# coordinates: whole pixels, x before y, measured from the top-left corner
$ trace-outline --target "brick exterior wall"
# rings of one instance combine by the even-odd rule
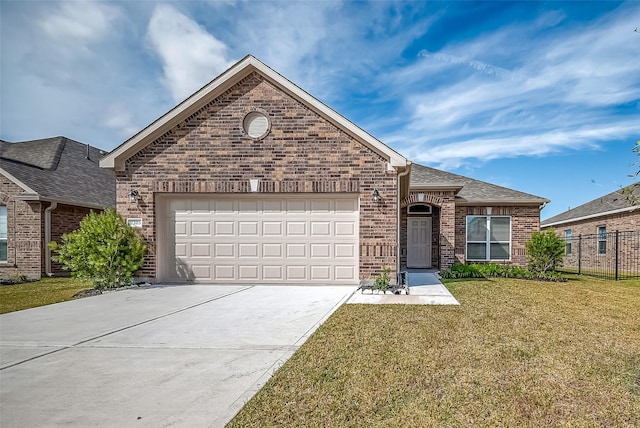
[[[41,257],[43,244],[42,239],[42,204],[38,202],[30,202],[15,200],[15,196],[25,192],[20,187],[2,175],[0,175],[0,204],[7,206],[7,261],[0,263],[0,279],[10,279],[20,275],[25,275],[31,279],[40,279],[42,268]]]
[[[40,279],[45,273],[45,232],[44,227],[45,209],[51,204],[47,202],[35,202],[16,200],[15,196],[24,193],[23,189],[2,175],[0,175],[0,204],[7,206],[7,261],[0,263],[0,279],[11,279],[24,274],[30,279]],[[80,222],[88,213],[91,209],[60,204],[51,214],[51,239],[58,241],[63,234],[71,232],[77,228]],[[52,272],[58,274],[66,274],[57,263],[52,263]]]
[[[205,193],[215,197],[216,193],[249,193],[249,179],[260,179],[259,192],[266,194],[311,194],[345,193],[358,194],[360,198],[360,279],[371,279],[387,266],[395,273],[397,249],[397,173],[387,170],[387,163],[383,158],[275,87],[254,72],[128,160],[125,170],[116,174],[118,211],[125,217],[143,218],[142,232],[148,244],[148,254],[139,276],[155,279],[158,262],[156,255],[157,244],[155,211],[157,196],[162,193]],[[251,111],[261,111],[269,117],[272,129],[263,140],[255,140],[247,136],[242,129],[243,118]],[[128,203],[128,194],[132,188],[140,192],[138,203]],[[373,203],[371,196],[374,189],[378,189],[383,199],[381,203]]]
[[[79,227],[80,223],[92,210],[90,208],[59,204],[51,213],[51,240],[57,242],[61,242],[61,238],[63,234],[69,233],[75,230]],[[52,272],[57,275],[66,275],[70,273],[62,269],[60,264],[52,261],[51,268]],[[43,261],[44,259],[44,249],[43,247]],[[44,272],[44,260],[43,262],[43,274]],[[102,211],[93,209],[95,211]]]
[[[640,231],[640,210],[614,214],[606,216],[552,226],[560,237],[564,238],[566,230],[571,230],[572,236],[572,252],[564,256],[564,267],[577,269],[580,264],[586,271],[611,270],[615,268],[615,255],[610,236],[607,245],[607,250],[605,254],[599,254],[597,234],[599,226],[605,226],[608,233],[619,231]],[[623,239],[620,243],[620,253],[619,270],[623,272],[628,271],[637,272],[638,266],[637,254],[639,254],[640,248],[638,248],[637,240],[633,239],[629,241]],[[585,238],[578,242],[580,236]],[[578,258],[579,253],[581,259],[579,263]],[[581,247],[579,251],[577,246]]]
[[[526,266],[527,262],[525,243],[531,238],[532,232],[540,230],[540,211],[538,206],[493,206],[491,215],[496,216],[511,216],[511,264],[521,266]],[[466,246],[466,217],[469,215],[487,215],[487,211],[486,207],[461,206],[456,208],[456,232],[455,255],[457,262],[462,263],[465,261]]]

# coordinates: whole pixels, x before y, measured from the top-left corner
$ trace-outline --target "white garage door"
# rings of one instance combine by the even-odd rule
[[[311,199],[307,196],[262,198],[217,197],[213,199],[194,199],[172,198],[165,202],[165,232],[162,242],[171,241],[162,247],[174,250],[160,258],[166,261],[163,280],[190,280],[215,283],[312,283],[357,284],[359,275],[358,228],[359,209],[357,197],[315,197]]]

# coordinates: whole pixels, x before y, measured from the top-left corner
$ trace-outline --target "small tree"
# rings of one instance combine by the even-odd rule
[[[532,272],[544,274],[548,272],[554,272],[562,265],[565,246],[565,241],[555,233],[555,229],[551,228],[544,231],[538,232],[533,232],[531,238],[526,244],[528,259],[528,267]]]
[[[146,249],[146,244],[136,231],[128,225],[122,217],[113,209],[108,209],[100,213],[92,212],[82,220],[79,229],[62,236],[62,243],[50,242],[50,248],[57,253],[52,259],[63,264],[63,269],[71,271],[73,277],[82,279],[93,280],[94,288],[119,287],[131,284],[134,273],[142,266]]]

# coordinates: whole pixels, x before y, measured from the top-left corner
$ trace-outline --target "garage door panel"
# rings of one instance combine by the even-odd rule
[[[239,271],[239,280],[250,281],[256,281],[260,279],[260,266],[256,265],[241,265],[238,267]]]
[[[167,274],[172,279],[194,278],[198,281],[257,283],[261,281],[275,283],[288,282],[303,283],[342,283],[357,284],[359,256],[358,249],[358,202],[356,198],[318,196],[314,199],[299,195],[291,195],[287,197],[218,196],[219,199],[170,200],[166,203],[167,233],[173,242],[168,246],[176,251],[168,257],[175,257],[177,261],[166,264],[170,271],[175,263],[180,267]]]
[[[315,243],[310,245],[310,254],[312,258],[329,258],[331,255],[331,243]]]
[[[207,243],[191,243],[190,250],[191,248],[191,257],[196,257],[203,258],[201,257],[210,258],[211,256],[211,244]]]
[[[175,231],[175,235],[178,236],[187,236],[188,227],[187,226],[187,222],[185,221],[177,221],[176,220],[174,229]]]
[[[220,243],[218,244],[214,244],[214,254],[216,258],[228,257],[235,258],[235,244],[231,243]]]
[[[240,237],[247,236],[257,236],[259,229],[259,225],[257,221],[241,221],[238,225],[238,231]]]
[[[303,243],[287,243],[286,246],[286,256],[293,258],[305,258],[307,255],[307,244]]]
[[[195,278],[203,279],[208,280],[212,279],[211,274],[211,269],[210,265],[207,264],[205,265],[194,264],[190,266],[193,274]]]
[[[269,281],[279,280],[284,280],[283,271],[283,267],[280,263],[280,265],[263,265],[263,276],[262,274],[263,279]]]
[[[356,280],[356,270],[354,266],[348,265],[342,266],[338,265],[334,267],[335,271],[335,279],[340,281],[341,280],[345,281]]]
[[[315,237],[316,236],[329,236],[331,231],[331,223],[326,221],[318,222],[320,221],[312,221],[310,225],[311,227],[311,236]]]
[[[355,257],[355,253],[356,249],[353,244],[346,243],[344,244],[334,244],[335,251],[334,249],[335,258],[351,258]]]
[[[286,279],[289,281],[293,281],[304,282],[308,280],[307,266],[301,265],[302,266],[294,265],[286,265]]]
[[[287,235],[291,237],[292,236],[306,236],[307,227],[307,223],[303,221],[287,221]]]
[[[262,224],[263,236],[283,236],[283,225],[281,221],[263,221]]]
[[[331,280],[331,271],[332,269],[330,265],[310,265],[311,280],[318,281],[327,281]]]
[[[231,221],[215,221],[215,236],[222,236],[220,237],[229,236],[235,236],[235,222]]]
[[[211,236],[211,226],[210,222],[206,221],[192,221],[191,224],[191,234],[195,236],[201,235],[202,236]]]
[[[215,271],[215,280],[223,280],[228,281],[236,279],[235,273],[236,269],[235,265],[230,265],[218,264],[214,267]],[[195,277],[198,278],[198,276]]]
[[[268,243],[266,244],[262,244],[262,254],[263,258],[283,258],[282,244],[274,244]]]
[[[259,243],[238,243],[239,253],[239,258],[255,258],[259,256]]]

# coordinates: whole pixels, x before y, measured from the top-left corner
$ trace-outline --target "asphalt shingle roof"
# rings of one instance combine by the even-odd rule
[[[631,192],[636,198],[640,198],[640,182],[628,186],[623,189],[616,191],[610,193],[552,217],[541,222],[541,226],[563,222],[568,222],[580,218],[592,216],[626,208],[630,208],[632,206],[630,202],[624,194],[624,192]]]
[[[457,201],[472,203],[529,203],[542,204],[550,201],[548,199],[474,179],[413,163],[411,171],[410,188],[431,187],[462,187],[456,197]]]
[[[99,149],[64,137],[54,137],[45,139],[13,143],[0,140],[0,167],[22,183],[32,189],[42,198],[81,206],[98,207],[115,207],[115,175],[113,171],[99,168],[99,160],[105,153]]]

